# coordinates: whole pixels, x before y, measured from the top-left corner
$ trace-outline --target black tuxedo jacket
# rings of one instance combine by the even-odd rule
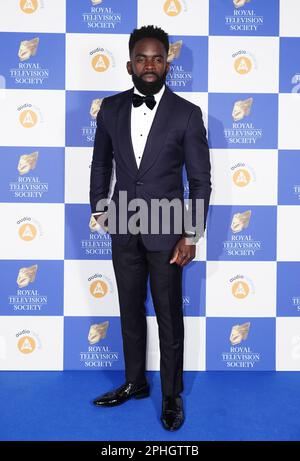
[[[112,198],[116,204],[117,232],[110,234],[117,244],[126,245],[131,235],[119,233],[118,224],[119,206],[118,191],[127,191],[127,203],[134,198],[142,198],[148,203],[153,199],[178,199],[184,204],[182,172],[183,165],[185,165],[189,184],[189,198],[193,200],[199,198],[204,200],[204,215],[202,220],[205,226],[211,191],[210,163],[206,132],[203,122],[201,108],[175,94],[166,86],[155,115],[147,140],[139,169],[136,162],[131,139],[131,120],[132,96],[134,88],[103,99],[100,111],[97,116],[97,126],[91,167],[90,186],[90,203],[92,212],[101,211],[97,204],[99,200],[108,198],[114,157],[116,178],[114,192]],[[174,217],[171,208],[171,229],[169,234],[164,234],[159,224],[159,234],[151,233],[150,218],[150,211],[148,216],[149,222],[149,234],[142,232],[142,238],[146,248],[153,251],[168,250],[174,246],[181,236],[184,229],[179,233],[174,231]],[[128,219],[138,210],[127,213]],[[195,225],[195,214],[192,221]]]

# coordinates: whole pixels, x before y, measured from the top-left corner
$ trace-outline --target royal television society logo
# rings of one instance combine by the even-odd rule
[[[94,142],[96,129],[97,127],[97,123],[96,121],[98,113],[100,110],[103,99],[104,98],[97,98],[92,100],[89,113],[90,118],[89,123],[89,125],[83,126],[81,128],[81,133],[84,140],[84,141],[89,143]]]
[[[43,232],[40,223],[34,218],[30,216],[24,216],[23,218],[19,219],[16,223],[18,227],[18,235],[21,240],[25,242],[29,242],[34,240],[38,238],[38,236],[43,236]]]
[[[30,129],[36,127],[38,124],[43,122],[43,120],[41,112],[39,108],[29,103],[26,103],[21,106],[20,105],[17,109],[19,113],[18,120],[22,127],[26,129]]]
[[[34,265],[20,268],[16,281],[18,288],[15,293],[8,295],[8,303],[11,307],[14,312],[20,312],[22,313],[27,312],[38,311],[42,311],[48,303],[48,296],[40,293],[37,288],[31,288],[27,285],[34,284],[38,268],[37,264]]]
[[[252,182],[256,181],[256,176],[253,168],[245,163],[242,162],[238,162],[238,163],[232,166],[231,165],[232,180],[234,185],[240,188],[244,188],[248,186]]]
[[[44,68],[38,59],[38,49],[40,40],[39,37],[35,37],[30,40],[22,40],[20,43],[18,53],[19,62],[12,68],[9,69],[10,76],[16,85],[28,84],[36,86],[41,86],[44,84],[45,80],[49,79],[50,73],[49,68]]]
[[[262,242],[253,239],[251,235],[252,234],[241,232],[248,228],[250,222],[251,214],[251,209],[241,213],[235,213],[232,218],[231,225],[231,239],[223,241],[223,246],[226,256],[254,256],[258,251],[262,249]]]
[[[108,50],[101,47],[97,47],[96,49],[90,51],[91,61],[91,65],[94,71],[100,73],[106,72],[107,71],[111,68],[115,67],[115,61],[112,53]]]
[[[24,288],[35,281],[36,273],[37,273],[38,265],[36,265],[38,264],[27,267],[20,268],[17,279],[17,284],[19,288]]]
[[[20,0],[19,5],[21,11],[26,14],[32,14],[39,10],[41,8],[43,8],[43,1],[41,0]]]
[[[90,295],[94,298],[99,299],[101,299],[105,297],[109,294],[114,292],[113,284],[110,278],[105,275],[101,273],[96,273],[94,274],[88,278],[89,288]]]
[[[242,213],[238,213],[234,214],[231,224],[231,229],[234,234],[238,233],[245,229],[249,226],[249,223],[251,215],[251,210],[249,210]]]
[[[240,8],[244,6],[245,4],[250,2],[252,0],[233,0],[233,3],[236,8]]]
[[[20,353],[25,355],[29,355],[34,353],[37,350],[41,349],[42,345],[41,346],[41,341],[38,335],[38,334],[33,331],[25,329],[16,334],[17,342],[17,348]]]
[[[84,250],[85,255],[111,255],[111,241],[109,233],[107,232],[108,228],[106,225],[104,231],[93,215],[90,216],[89,227],[90,232],[88,239],[81,239],[81,249]]]
[[[293,187],[293,194],[299,201],[300,199],[300,184],[294,184]]]
[[[249,297],[249,295],[254,293],[254,288],[253,281],[251,280],[247,277],[243,275],[239,274],[237,274],[229,280],[230,285],[230,289],[232,296],[236,299],[241,300]]]
[[[49,186],[48,182],[42,182],[37,174],[34,176],[30,175],[31,171],[35,170],[37,163],[39,155],[38,150],[28,154],[24,154],[20,155],[16,170],[19,174],[15,181],[9,181],[9,190],[12,194],[14,198],[42,198],[44,194],[49,191]]]
[[[163,9],[164,13],[170,17],[175,17],[179,15],[183,12],[187,12],[187,8],[186,1],[182,0],[166,0],[163,4]]]
[[[230,335],[230,341],[232,345],[237,345],[246,340],[248,336],[250,327],[250,322],[247,322],[239,326],[238,324],[233,326]]]
[[[36,55],[37,50],[39,42],[39,37],[33,38],[35,39],[21,41],[18,53],[18,56],[21,62],[25,61],[32,57]]]
[[[257,63],[255,58],[253,54],[245,50],[238,50],[232,54],[234,71],[240,75],[245,75],[250,73],[255,69],[257,69]]]
[[[115,29],[121,24],[122,20],[122,12],[114,10],[112,6],[105,6],[104,0],[90,0],[90,6],[89,10],[82,13],[82,23],[86,25],[90,29]]]
[[[252,0],[233,0],[232,5],[233,5],[232,9],[231,14],[227,14],[224,18],[226,28],[231,31],[257,31],[264,26],[264,15],[257,15],[254,9],[251,8],[251,3],[249,6],[248,3]]]
[[[97,343],[101,340],[106,338],[107,331],[109,326],[109,321],[107,321],[97,324],[92,324],[90,327],[88,335],[88,341],[90,345],[98,344]]]
[[[109,326],[109,321],[105,321],[97,324],[92,324],[89,329],[88,336],[88,341],[89,345],[88,350],[84,352],[80,352],[80,362],[83,363],[86,368],[112,368],[115,363],[119,361],[120,357],[120,353],[117,351],[112,351],[108,344],[101,345],[101,342],[107,337],[107,333]]]
[[[237,324],[232,326],[229,338],[231,345],[229,351],[223,352],[221,354],[221,358],[226,368],[254,368],[256,364],[260,361],[260,353],[253,352],[250,347],[240,344],[247,341],[250,328],[250,322],[246,322],[242,324]]]
[[[300,313],[300,296],[292,296],[291,299],[291,304],[293,308],[294,309],[298,312],[296,313]]]
[[[252,106],[254,101],[254,97],[250,97],[243,100],[237,100],[234,104],[232,110],[232,125],[228,127],[224,128],[224,136],[228,144],[228,145],[235,144],[248,144],[255,145],[258,141],[262,139],[263,135],[263,129],[259,127],[256,127],[253,121],[247,121],[247,117],[249,117],[251,113]]]
[[[300,93],[300,74],[298,73],[292,76],[291,82],[293,86],[292,85],[291,93]]]
[[[171,43],[169,49],[167,60],[170,64],[170,68],[167,77],[167,82],[168,86],[173,87],[185,87],[192,82],[192,76],[193,78],[192,70],[186,70],[183,64],[176,64],[176,59],[180,58],[180,55],[183,43],[183,40],[178,40],[178,41]]]

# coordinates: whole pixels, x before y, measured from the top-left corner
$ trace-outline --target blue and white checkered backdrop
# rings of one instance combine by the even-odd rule
[[[110,235],[97,233],[90,221],[89,190],[90,167],[97,113],[104,97],[133,87],[126,69],[129,35],[134,28],[149,24],[160,26],[169,33],[171,45],[169,59],[171,67],[167,82],[172,91],[202,107],[211,153],[213,191],[205,239],[198,244],[196,260],[184,269],[185,370],[300,370],[300,121],[300,4],[297,0],[0,0],[0,162],[1,237],[0,242],[0,368],[4,370],[109,370],[124,369],[117,289],[111,259]],[[149,291],[147,303],[148,341],[147,370],[159,370],[159,351],[157,325]],[[185,176],[185,190],[188,197],[188,184]]]

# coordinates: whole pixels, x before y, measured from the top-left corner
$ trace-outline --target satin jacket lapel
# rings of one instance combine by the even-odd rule
[[[166,86],[165,90],[161,99],[158,107],[150,130],[147,139],[141,162],[138,171],[138,177],[141,177],[150,169],[157,159],[160,152],[164,144],[166,138],[166,134],[170,120],[172,112],[172,108],[174,103],[174,96],[170,89]]]
[[[131,118],[132,100],[132,96],[134,89],[133,87],[132,89],[128,91],[120,105],[118,116],[117,125],[118,140],[119,148],[119,152],[128,170],[129,174],[135,178],[138,171],[138,169],[135,157],[131,136]]]
[[[158,107],[148,136],[139,169],[135,157],[131,136],[131,116],[133,87],[124,97],[124,99],[120,105],[117,124],[118,141],[120,154],[127,168],[130,175],[135,178],[143,176],[150,167],[154,164],[163,146],[165,140],[174,101],[174,94],[166,87]]]

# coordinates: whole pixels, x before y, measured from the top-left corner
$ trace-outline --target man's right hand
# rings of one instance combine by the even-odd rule
[[[104,224],[107,218],[107,212],[99,212],[99,215],[94,215],[94,217],[99,225],[100,225],[105,232],[108,232],[108,226]]]

